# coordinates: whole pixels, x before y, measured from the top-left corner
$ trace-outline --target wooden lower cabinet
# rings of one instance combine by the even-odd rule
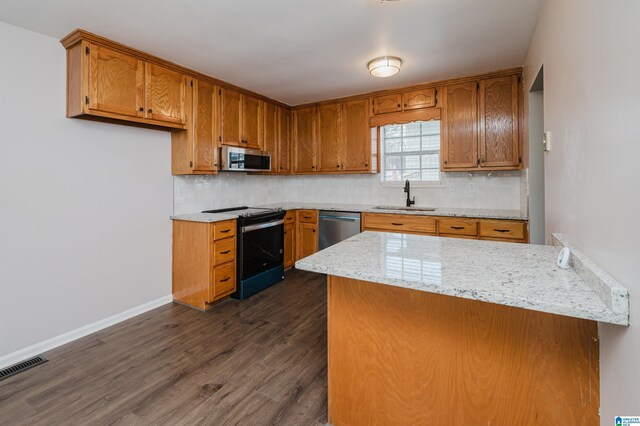
[[[527,221],[468,218],[440,217],[395,214],[373,213],[362,213],[362,230],[427,235],[436,235],[444,237],[487,240],[522,243],[528,243],[528,225]]]
[[[236,291],[236,220],[231,220],[212,223],[182,221],[174,220],[173,225],[172,267],[172,290],[173,300],[204,311],[210,304],[231,294]]]
[[[297,210],[297,226],[296,233],[297,241],[296,260],[306,257],[318,251],[318,210]]]

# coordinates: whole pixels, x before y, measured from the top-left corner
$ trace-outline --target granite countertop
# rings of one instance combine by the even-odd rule
[[[285,202],[254,206],[260,208],[281,208],[285,210],[305,209],[361,212],[384,213],[429,216],[462,217],[493,219],[527,220],[527,216],[523,214],[518,210],[485,209],[465,208],[438,208],[434,211],[379,209],[373,208],[377,205],[331,203],[305,203]],[[176,220],[203,222],[209,223],[237,218],[237,215],[225,213],[194,213],[192,214],[175,215],[170,218]]]
[[[559,247],[486,241],[374,232],[364,232],[296,262],[296,268],[309,271],[446,295],[615,324],[627,325],[629,312],[628,295],[625,299],[627,304],[607,301],[572,269],[561,269],[556,264]]]

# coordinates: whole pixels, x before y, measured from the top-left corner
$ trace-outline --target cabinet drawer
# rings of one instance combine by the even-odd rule
[[[295,217],[296,211],[294,210],[288,210],[285,215],[284,220],[284,222],[285,224],[290,223],[294,223],[295,221]]]
[[[214,242],[214,251],[213,255],[214,259],[214,265],[220,265],[227,262],[231,261],[235,259],[236,249],[236,242],[235,238],[229,238]]]
[[[236,220],[231,220],[227,221],[218,222],[214,223],[214,240],[217,240],[234,236],[236,235]]]
[[[525,238],[525,222],[505,221],[488,221],[482,220],[480,223],[480,236],[501,239],[514,239],[521,240]]]
[[[439,234],[462,235],[473,236],[477,235],[477,220],[461,219],[440,219],[438,224],[438,228]]]
[[[371,229],[393,232],[408,232],[430,234],[435,234],[436,230],[436,222],[435,218],[420,216],[389,214],[373,214],[365,213],[363,221],[363,226],[364,230]]]
[[[236,278],[235,263],[231,262],[221,266],[215,267],[213,271],[213,290],[214,298],[231,292],[236,290]]]
[[[302,223],[317,223],[318,219],[318,212],[315,210],[299,210],[298,213],[298,221]]]

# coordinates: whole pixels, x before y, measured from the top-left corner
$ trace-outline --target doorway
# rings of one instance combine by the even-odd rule
[[[545,244],[545,201],[544,178],[544,159],[545,161],[543,140],[544,136],[544,78],[543,67],[541,67],[531,87],[529,95],[529,139],[528,150],[529,162],[527,179],[528,183],[528,200],[530,239],[531,244]]]

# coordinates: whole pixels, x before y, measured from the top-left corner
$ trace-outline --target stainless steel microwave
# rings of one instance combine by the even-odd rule
[[[237,171],[241,172],[250,171],[269,171],[271,168],[271,153],[259,150],[227,146],[221,146],[221,171]]]

